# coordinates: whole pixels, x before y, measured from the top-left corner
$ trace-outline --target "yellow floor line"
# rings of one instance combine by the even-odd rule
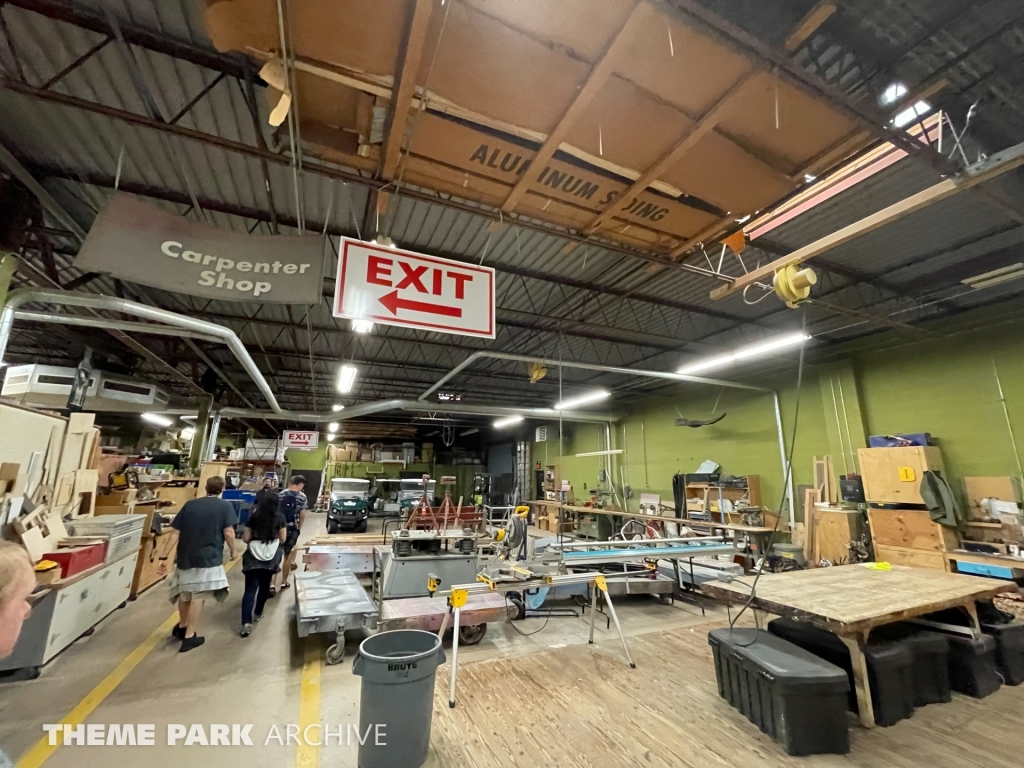
[[[96,686],[59,722],[66,726],[74,726],[84,723],[89,716],[120,684],[151,651],[166,640],[171,630],[178,623],[178,611],[172,614],[123,660]],[[16,768],[39,768],[61,745],[59,739],[57,744],[52,746],[48,742],[48,737],[43,737],[24,755],[16,762]],[[225,567],[225,571],[229,571],[241,558],[239,557],[229,562]]]
[[[300,743],[296,751],[296,768],[319,768],[319,747],[309,742],[322,742],[322,728],[314,728],[307,731],[308,726],[321,724],[321,644],[319,635],[312,635],[306,639],[305,658],[302,675],[298,726],[299,724]]]

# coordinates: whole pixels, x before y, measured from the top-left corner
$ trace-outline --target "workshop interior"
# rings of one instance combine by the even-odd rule
[[[1024,3],[1007,0],[0,0],[0,768],[254,764],[308,768],[903,766],[1018,768],[1024,759],[1024,299]]]

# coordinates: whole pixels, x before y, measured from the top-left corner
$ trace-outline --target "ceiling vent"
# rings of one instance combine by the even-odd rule
[[[76,368],[30,364],[8,368],[0,395],[24,404],[56,409],[65,409],[76,374]],[[88,386],[84,406],[87,411],[158,412],[166,409],[169,402],[169,394],[155,385],[112,375],[102,371],[93,370]]]

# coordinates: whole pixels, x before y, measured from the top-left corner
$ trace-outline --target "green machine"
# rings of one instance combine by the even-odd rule
[[[350,478],[334,478],[331,482],[330,500],[327,517],[327,529],[330,534],[338,533],[348,529],[360,533],[366,531],[369,512],[369,480]]]

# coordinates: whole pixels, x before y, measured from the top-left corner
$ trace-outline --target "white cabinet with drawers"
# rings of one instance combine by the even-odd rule
[[[0,671],[25,668],[36,668],[46,663],[128,600],[138,554],[136,550],[115,561],[98,566],[83,576],[56,582],[43,597],[36,602],[25,624],[13,653],[5,659],[0,660]]]

